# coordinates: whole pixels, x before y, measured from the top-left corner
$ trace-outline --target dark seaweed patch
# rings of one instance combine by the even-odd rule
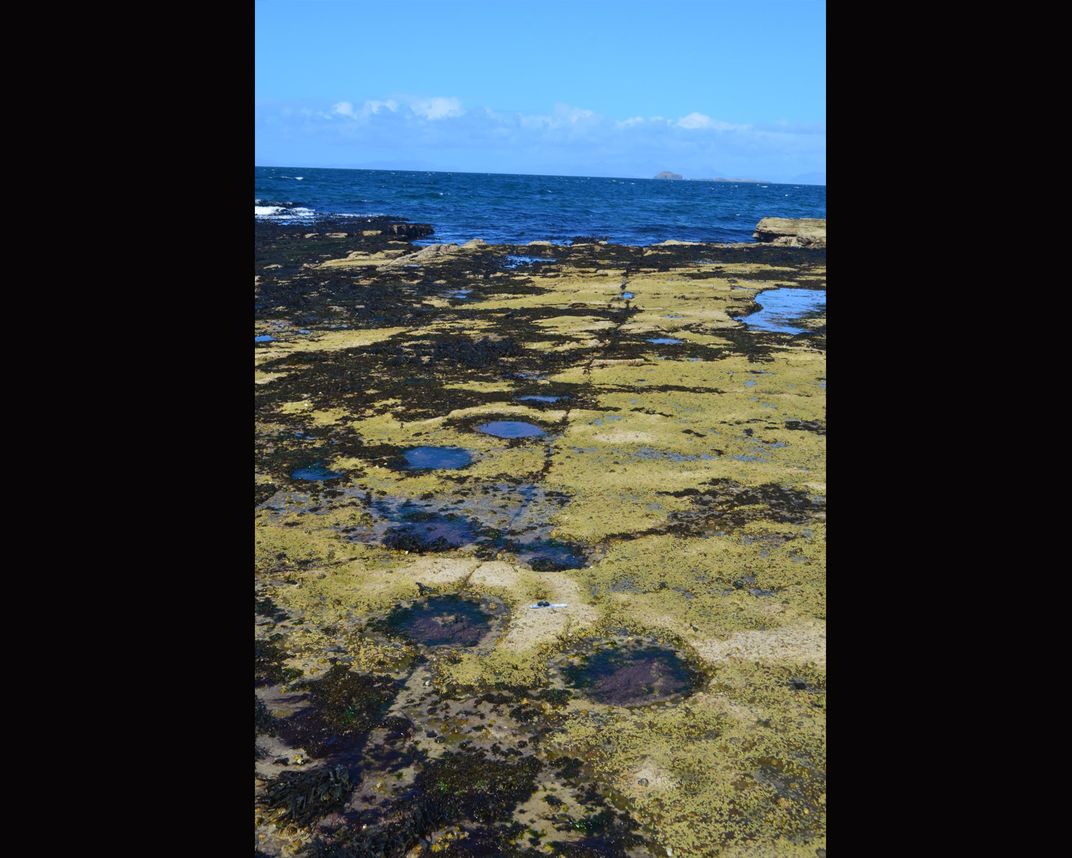
[[[752,487],[744,486],[728,478],[720,478],[710,482],[701,490],[692,489],[666,493],[676,497],[691,496],[691,509],[673,514],[671,528],[684,533],[696,534],[720,527],[740,527],[752,521],[768,521],[797,524],[808,522],[825,514],[825,500],[802,491],[773,483]]]
[[[277,720],[277,732],[292,746],[304,748],[310,755],[318,757],[350,752],[363,746],[369,732],[378,724],[397,693],[398,683],[390,678],[353,672],[344,665],[338,664],[332,666],[322,678],[304,683],[301,687],[307,690],[307,706],[288,718]]]
[[[327,768],[301,772],[285,771],[267,785],[262,800],[266,806],[282,810],[282,816],[299,824],[307,825],[342,807],[354,789],[346,767],[340,765]]]
[[[267,640],[261,639],[255,639],[255,685],[259,686],[290,681],[301,676],[300,672],[292,668],[284,667],[283,662],[288,656],[287,652],[277,642],[282,639],[282,635],[274,635]]]
[[[454,848],[462,850],[443,854],[500,855],[517,855],[510,843],[522,830],[518,824],[508,823],[514,808],[533,794],[541,764],[531,755],[511,760],[495,759],[478,752],[449,752],[431,762],[418,774],[411,788],[388,811],[388,821],[370,831],[350,833],[347,838],[333,843],[317,842],[310,853],[325,858],[366,858],[404,855],[424,837],[448,825],[465,823],[471,846],[478,847],[475,852],[461,844]]]
[[[826,425],[817,421],[793,420],[787,420],[785,423],[785,428],[790,430],[807,431],[822,435],[826,435]]]
[[[583,568],[587,562],[586,555],[580,547],[554,539],[547,539],[518,545],[513,548],[519,559],[535,571],[557,571]]]

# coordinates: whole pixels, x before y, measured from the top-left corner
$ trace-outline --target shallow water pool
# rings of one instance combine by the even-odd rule
[[[826,310],[826,290],[784,288],[777,288],[763,291],[757,295],[755,300],[761,306],[760,310],[738,319],[752,329],[779,333],[796,334],[809,333],[806,329],[789,324],[805,316]]]

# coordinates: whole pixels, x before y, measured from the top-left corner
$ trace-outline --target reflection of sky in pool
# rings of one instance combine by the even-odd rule
[[[274,338],[269,335],[256,335],[255,338],[255,343],[262,343],[273,342]]]
[[[683,341],[679,339],[671,337],[660,337],[656,338],[651,338],[646,341],[653,344],[661,344],[672,345],[679,344]]]
[[[322,465],[317,464],[312,466],[296,469],[291,475],[292,479],[310,481],[322,481],[334,479],[344,476],[342,473],[334,472],[329,470]]]
[[[445,447],[423,446],[408,449],[403,453],[407,469],[452,469],[465,467],[472,462],[472,457],[469,452],[462,448],[456,447]]]
[[[810,313],[826,310],[826,290],[777,288],[763,291],[757,295],[755,300],[760,306],[761,310],[743,317],[739,320],[752,328],[765,331],[792,334],[807,333],[806,329],[794,326],[790,323]]]
[[[496,437],[511,439],[542,436],[545,432],[534,424],[520,421],[494,421],[477,426],[477,430],[483,433],[492,435]]]
[[[517,397],[517,401],[527,401],[545,403],[553,403],[558,401],[563,398],[559,396],[545,395],[526,395]]]

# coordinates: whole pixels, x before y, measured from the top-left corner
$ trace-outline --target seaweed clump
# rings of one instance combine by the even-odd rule
[[[388,677],[361,674],[350,671],[345,665],[335,664],[319,680],[303,683],[308,690],[308,706],[284,721],[277,721],[277,727],[291,745],[304,748],[310,755],[319,757],[358,749],[364,744],[369,732],[379,724],[397,692],[398,682]]]
[[[284,667],[283,662],[288,655],[278,642],[283,636],[277,634],[266,640],[258,638],[255,642],[255,685],[259,686],[280,683],[290,681],[301,676],[300,672],[292,668]]]
[[[266,787],[263,800],[267,806],[282,811],[281,816],[301,825],[307,825],[343,807],[354,788],[345,765],[338,765],[327,768],[300,772],[288,771],[282,773]]]
[[[753,487],[745,486],[727,478],[714,479],[701,489],[691,489],[666,493],[676,497],[691,496],[691,509],[675,513],[672,518],[674,529],[690,535],[701,535],[709,529],[720,527],[741,527],[754,521],[800,524],[825,516],[825,498],[812,496],[805,492],[773,483],[768,483]]]
[[[387,815],[388,821],[371,831],[353,832],[345,839],[330,843],[321,841],[314,844],[310,853],[321,858],[366,858],[404,855],[423,838],[444,827],[459,824],[467,828],[465,838],[444,854],[525,855],[510,844],[523,832],[522,826],[510,822],[514,808],[534,793],[541,763],[531,755],[513,761],[496,760],[479,753],[458,751],[447,753],[427,765],[417,776],[412,786],[394,805]]]

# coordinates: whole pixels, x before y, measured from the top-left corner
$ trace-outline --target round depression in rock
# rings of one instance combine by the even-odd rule
[[[297,469],[291,473],[291,479],[309,481],[325,481],[339,478],[344,476],[344,474],[331,471],[322,465],[314,465]]]
[[[416,603],[409,607],[396,607],[387,618],[387,627],[413,641],[428,646],[454,646],[471,647],[477,645],[491,629],[492,613],[478,602],[453,595],[432,597]]]
[[[501,438],[508,439],[517,439],[543,436],[546,432],[535,424],[521,421],[491,421],[475,427],[479,432]]]
[[[464,468],[473,462],[473,456],[465,448],[455,447],[419,446],[403,451],[404,468],[410,470],[449,469]]]
[[[619,643],[600,647],[579,657],[575,662],[562,669],[568,683],[596,702],[612,705],[630,706],[645,705],[691,694],[697,687],[702,677],[672,649],[653,643]]]

